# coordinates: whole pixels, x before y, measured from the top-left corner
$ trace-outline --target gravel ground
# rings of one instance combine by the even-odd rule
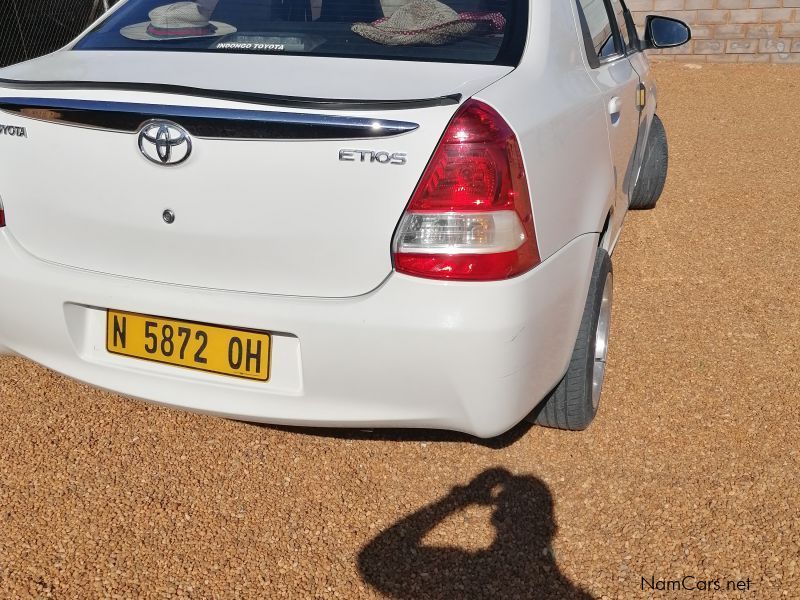
[[[706,65],[658,65],[660,111],[671,140],[672,173],[658,210],[631,215],[615,256],[616,296],[608,379],[600,414],[591,430],[578,434],[522,427],[489,444],[446,433],[305,431],[262,427],[153,407],[80,385],[20,359],[0,359],[0,596],[5,597],[216,597],[549,598],[800,597],[799,449],[800,338],[797,167],[800,162],[800,70],[794,67]],[[721,592],[642,591],[642,577],[671,581],[686,576],[720,581]],[[727,584],[741,580],[747,591],[726,592]]]

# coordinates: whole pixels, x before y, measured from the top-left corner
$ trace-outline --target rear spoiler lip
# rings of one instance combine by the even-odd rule
[[[185,127],[190,134],[208,139],[269,140],[335,140],[391,137],[416,130],[420,125],[412,122],[348,115],[284,112],[268,110],[254,110],[90,100],[81,100],[50,98],[0,97],[0,111],[35,120],[99,130],[134,134],[151,121],[167,121]]]
[[[332,99],[263,94],[259,93],[200,88],[168,84],[136,82],[57,81],[31,80],[19,80],[0,78],[0,87],[12,89],[37,90],[99,90],[144,92],[170,94],[288,108],[343,110],[400,110],[458,105],[463,97],[460,93],[425,99],[387,100],[353,99]]]

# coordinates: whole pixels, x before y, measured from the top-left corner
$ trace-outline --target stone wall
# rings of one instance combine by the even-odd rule
[[[659,60],[683,60],[689,62],[755,62],[800,63],[800,0],[627,0],[627,4],[640,27],[644,24],[645,15],[654,13],[677,18],[686,22],[692,28],[693,38],[687,45],[653,54],[653,58]]]

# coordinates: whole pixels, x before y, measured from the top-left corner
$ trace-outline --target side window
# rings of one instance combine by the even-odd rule
[[[619,53],[616,47],[616,43],[613,30],[604,0],[578,0],[588,27],[589,36],[591,39],[598,58],[602,60]]]
[[[636,45],[632,40],[631,32],[625,13],[624,7],[620,0],[611,0],[611,4],[624,47],[626,51],[632,51],[636,50]]]

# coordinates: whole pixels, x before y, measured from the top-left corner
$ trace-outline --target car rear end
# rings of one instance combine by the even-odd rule
[[[182,31],[172,39],[136,39],[120,32],[151,32],[158,3],[129,1],[68,51],[0,72],[0,163],[4,172],[0,186],[0,346],[80,380],[138,398],[246,420],[319,426],[436,427],[488,436],[500,433],[524,417],[563,373],[582,299],[574,299],[574,272],[585,278],[588,238],[575,240],[541,262],[523,149],[501,108],[480,101],[479,90],[511,72],[522,51],[526,31],[516,2],[461,7],[459,23],[478,18],[469,33],[440,47],[382,44],[356,37],[352,23],[371,14],[352,3],[336,17],[336,6],[304,7],[293,20],[254,12],[257,4],[241,0],[201,2],[195,7],[224,38]],[[284,46],[282,51],[243,49],[249,43]],[[479,23],[489,17],[505,23],[500,30]]]

